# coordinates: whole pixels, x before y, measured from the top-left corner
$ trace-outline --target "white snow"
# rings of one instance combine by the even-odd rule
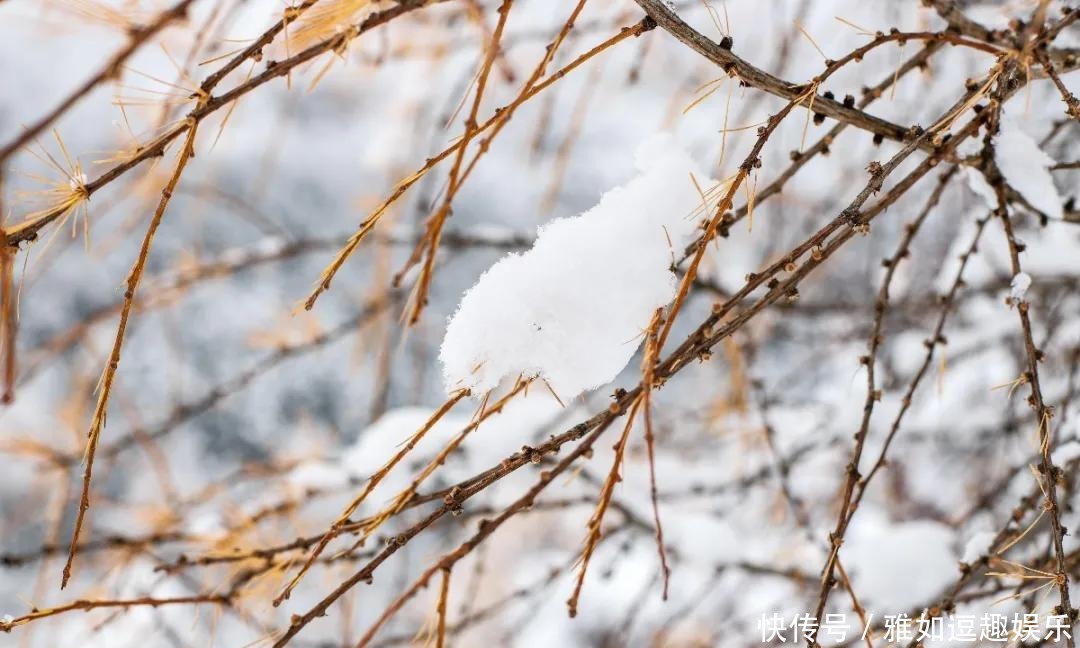
[[[1008,184],[1023,196],[1033,207],[1051,218],[1059,219],[1063,217],[1062,200],[1054,184],[1048,168],[1055,164],[1055,160],[1042,151],[1034,140],[1020,129],[1019,125],[1008,116],[1002,115],[1000,131],[995,139],[997,165]]]
[[[891,522],[878,512],[867,510],[855,518],[849,531],[841,555],[851,575],[855,589],[871,609],[904,610],[932,597],[957,576],[956,556],[948,549],[954,536],[950,527],[930,520],[903,522]]]
[[[229,532],[228,526],[220,513],[216,511],[197,511],[187,517],[187,527],[192,534],[208,540],[219,538],[228,534]]]
[[[996,209],[997,205],[997,197],[995,191],[986,180],[982,172],[976,169],[965,167],[960,171],[966,180],[969,188],[974,194],[983,200],[989,209]]]
[[[344,454],[341,461],[342,467],[350,474],[365,479],[378,470],[390,459],[411,436],[421,429],[432,415],[434,410],[421,407],[402,407],[388,412],[361,433],[356,441]],[[443,416],[428,432],[416,448],[416,454],[421,457],[436,452],[468,423],[468,416],[450,413]]]
[[[76,171],[71,176],[68,183],[71,190],[74,191],[87,184],[88,178],[86,174],[80,171]]]
[[[1031,276],[1024,272],[1016,274],[1012,279],[1011,284],[1010,297],[1012,301],[1016,302],[1025,301],[1027,292],[1032,282]]]
[[[993,532],[985,531],[974,533],[965,545],[962,557],[962,561],[970,564],[991,550],[991,544],[997,535]]]
[[[489,467],[520,448],[521,439],[529,436],[556,417],[567,413],[545,389],[534,389],[508,402],[500,412],[486,419],[460,450],[449,458],[439,473],[450,479],[470,477],[479,466]],[[365,480],[382,467],[435,414],[435,408],[407,406],[390,410],[360,433],[354,444],[343,453],[339,460],[340,470],[355,478]],[[428,461],[471,422],[474,408],[463,404],[458,409],[445,414],[427,433],[404,462],[382,481],[379,492],[394,493],[408,485],[416,472],[408,466]]]
[[[292,486],[302,489],[309,489],[326,490],[343,487],[348,483],[349,475],[337,464],[324,461],[310,460],[297,465],[288,475],[287,479]]]
[[[577,216],[555,220],[541,227],[532,249],[505,256],[486,271],[462,299],[458,309],[449,322],[440,353],[447,390],[469,387],[479,394],[521,374],[543,377],[563,400],[612,381],[631,359],[656,308],[670,302],[678,284],[669,267],[697,228],[703,213],[693,213],[703,203],[690,174],[705,192],[714,184],[669,135],[656,135],[640,146],[636,155],[637,176],[604,194],[596,206]]]

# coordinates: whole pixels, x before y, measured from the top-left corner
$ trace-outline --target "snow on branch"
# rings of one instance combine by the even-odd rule
[[[604,194],[597,205],[577,216],[558,219],[541,227],[532,249],[507,255],[490,267],[465,294],[456,313],[450,319],[440,353],[447,390],[468,387],[479,393],[496,387],[501,380],[522,375],[543,378],[561,398],[569,398],[612,381],[632,358],[654,311],[672,300],[677,284],[672,270],[674,250],[681,250],[696,231],[710,190],[714,184],[668,134],[650,137],[636,152],[637,176]]]
[[[1055,186],[1049,170],[1057,162],[1044,152],[1034,140],[1022,130],[1016,121],[1007,116],[1003,116],[999,133],[995,139],[997,165],[1005,179],[1030,205],[1050,218],[1059,220],[1063,218],[1062,200]]]

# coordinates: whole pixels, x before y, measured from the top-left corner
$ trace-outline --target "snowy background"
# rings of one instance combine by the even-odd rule
[[[344,241],[399,182],[459,136],[498,3],[452,1],[410,13],[246,97],[208,119],[154,244],[124,348],[95,470],[91,505],[72,584],[58,589],[81,486],[81,463],[98,380],[115,334],[124,281],[179,146],[106,187],[18,256],[19,370],[14,403],[0,408],[0,614],[16,617],[76,600],[180,597],[243,585],[231,605],[173,605],[59,613],[0,634],[0,646],[263,646],[361,567],[376,548],[430,512],[439,501],[404,512],[357,549],[351,534],[338,539],[280,608],[270,604],[305,559],[302,551],[259,553],[326,530],[370,477],[458,386],[474,387],[363,504],[358,517],[381,510],[474,415],[487,388],[509,388],[519,373],[547,377],[479,426],[420,490],[424,493],[454,485],[605,410],[615,389],[640,380],[641,334],[679,282],[666,268],[695,234],[698,190],[733,174],[753,144],[756,128],[785,102],[739,83],[660,29],[618,43],[522,106],[455,197],[426,306],[416,326],[404,326],[408,293],[390,288],[445,187],[449,163],[436,167],[393,205],[310,312],[298,308]],[[762,615],[812,613],[866,392],[864,357],[887,258],[938,182],[934,171],[800,285],[799,298],[768,309],[652,395],[658,498],[672,576],[664,602],[643,432],[636,426],[574,620],[566,610],[586,532],[624,420],[617,421],[583,459],[455,567],[448,595],[451,646],[722,646],[758,644]],[[1039,492],[1037,416],[1029,406],[1017,301],[1029,302],[1052,431],[1064,527],[1074,529],[1080,342],[1080,227],[1066,202],[1079,192],[1080,169],[1045,170],[1080,158],[1080,122],[1067,122],[1058,90],[1041,78],[1006,103],[1002,171],[1024,198],[1051,218],[1016,215],[1025,275],[1015,279],[1000,221],[987,222],[926,373],[846,535],[839,558],[872,622],[951,599],[963,614],[1049,612],[1059,599],[1053,581],[1018,567],[1049,569],[1048,516],[1023,498]],[[190,93],[220,58],[243,46],[281,16],[280,0],[200,0],[186,23],[167,30],[130,61],[120,81],[95,90],[6,168],[2,207],[9,225],[48,204],[47,183],[65,183],[74,161],[92,179],[124,148],[184,114]],[[710,249],[667,343],[673,349],[725,296],[837,215],[865,185],[869,162],[889,159],[902,145],[847,128],[783,187]],[[860,469],[872,469],[921,364],[963,254],[988,210],[985,184],[964,170],[949,183],[894,277],[876,370],[879,390]],[[151,16],[166,3],[1,0],[0,141],[5,143],[94,72],[125,40],[122,16]],[[824,68],[821,53],[837,58],[869,40],[836,16],[870,30],[943,30],[938,14],[913,0],[731,0],[672,4],[684,19],[715,41],[731,31],[735,54],[784,79],[804,83]],[[522,494],[573,446],[514,472],[408,543],[296,637],[297,646],[352,646],[412,579]],[[995,63],[986,53],[946,46],[867,109],[892,123],[929,125]],[[513,99],[576,2],[515,0],[480,112],[482,118]],[[644,16],[631,0],[590,0],[548,70],[555,70]],[[763,188],[837,122],[815,123],[798,107],[769,141],[749,182]],[[838,98],[884,80],[922,44],[881,46],[822,85]],[[438,577],[383,628],[374,645],[422,644],[431,638]],[[1003,528],[1012,539],[1032,527],[991,569],[1024,576],[988,576],[952,589]],[[970,16],[995,29],[1030,14],[1035,2],[963,2]],[[827,609],[856,621],[849,592],[837,587]],[[278,40],[264,56],[281,60],[296,50]],[[1080,546],[1070,534],[1064,545],[1076,574]],[[1080,46],[1075,23],[1054,45]],[[899,178],[924,158],[917,152],[893,176]],[[221,87],[244,81],[247,63]]]

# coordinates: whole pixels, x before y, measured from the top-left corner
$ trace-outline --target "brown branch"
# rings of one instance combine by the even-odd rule
[[[454,162],[450,170],[448,186],[442,203],[425,225],[425,233],[399,277],[423,257],[423,262],[419,277],[414,288],[408,323],[413,326],[418,322],[422,311],[427,303],[432,275],[444,225],[450,215],[452,202],[461,186],[460,178],[461,166],[469,144],[478,132],[478,115],[491,70],[498,54],[504,29],[513,0],[503,0],[497,11],[499,17],[486,51],[476,84],[476,88],[470,112],[465,121],[465,132],[458,144]]]
[[[359,36],[414,10],[448,0],[402,0],[391,8],[371,14],[357,25],[353,25],[336,36],[316,44],[282,61],[266,61],[267,69],[221,95],[213,96],[203,89],[195,95],[202,99],[180,124],[172,127],[140,148],[132,155],[80,188],[87,198],[143,162],[163,155],[168,145],[213,113],[231,104],[265,83],[287,75],[293,69],[325,53],[339,51]],[[12,246],[35,239],[41,229],[66,213],[69,206],[59,205],[7,229],[7,245]],[[237,56],[241,62],[249,56],[255,57],[262,49],[257,49],[248,54],[246,50]],[[284,18],[270,30],[284,29]]]
[[[274,600],[274,605],[278,606],[289,597],[292,591],[329,543],[340,534],[349,521],[350,516],[356,511],[374,489],[395,467],[457,403],[469,395],[469,390],[460,390],[455,393],[441,406],[434,413],[417,432],[413,434],[403,446],[378,470],[370,478],[362,491],[347,506],[316,546],[298,572],[279,595]]]
[[[135,607],[151,607],[155,608],[170,605],[186,605],[208,603],[225,606],[231,605],[231,599],[228,595],[214,594],[197,595],[166,598],[143,597],[127,599],[105,600],[78,600],[71,603],[54,607],[35,609],[29,613],[15,618],[10,621],[0,620],[0,632],[9,632],[14,628],[41,619],[73,611],[87,611],[99,609],[119,608],[124,609]]]
[[[921,382],[930,369],[936,349],[945,344],[944,329],[948,316],[955,304],[960,288],[964,286],[963,275],[969,261],[976,251],[988,218],[983,218],[976,221],[976,228],[970,244],[960,257],[960,264],[948,291],[941,299],[940,314],[932,332],[924,341],[926,351],[922,363],[911,380],[901,401],[901,406],[895,417],[879,454],[870,471],[858,481],[854,497],[847,515],[849,523],[864,495],[869,484],[877,473],[887,465],[886,456],[891,445],[899,431],[904,417],[912,405],[914,396]]]
[[[417,182],[439,163],[457,151],[463,140],[459,140],[428,159],[416,172],[398,182],[389,196],[375,208],[360,225],[349,241],[322,272],[319,282],[306,299],[304,305],[306,309],[311,310],[320,296],[329,289],[333,279],[349,257],[372,230],[389,208]],[[474,136],[494,127],[495,132],[504,124],[509,115],[525,102],[540,93],[595,56],[630,37],[635,37],[654,28],[655,24],[648,18],[631,27],[624,27],[620,32],[584,53],[540,82],[531,86],[510,103],[497,109],[489,119],[476,128]],[[481,154],[490,143],[494,133],[479,144]],[[463,173],[462,183],[470,173],[480,153]]]
[[[126,280],[126,288],[117,331],[108,362],[102,374],[97,401],[88,433],[82,491],[67,561],[63,569],[61,590],[66,586],[70,578],[86,513],[90,506],[90,488],[95,455],[102,430],[105,424],[109,399],[120,360],[121,350],[138,286],[144,272],[155,236],[174,191],[188,162],[194,155],[194,143],[197,130],[197,124],[191,124],[184,146],[179,155],[175,168],[164,189],[144,237],[136,260]]]
[[[497,471],[483,481],[457,493],[456,497],[398,535],[366,565],[302,615],[295,615],[288,627],[275,643],[273,648],[282,648],[308,624],[325,613],[333,603],[359,583],[369,581],[377,568],[400,548],[425,529],[469,498],[485,489],[499,479],[524,465],[531,464],[534,457],[556,451],[566,443],[586,437],[584,441],[577,446],[552,469],[541,473],[540,480],[532,488],[493,519],[481,521],[478,531],[455,551],[446,555],[427,571],[390,606],[364,636],[358,646],[362,646],[371,641],[379,628],[439,570],[452,566],[492,533],[506,520],[529,507],[542,490],[577,459],[586,453],[614,419],[615,413],[608,410],[594,418],[595,425],[582,424],[536,448],[530,453],[518,453],[502,463]]]
[[[645,387],[641,404],[649,469],[650,493],[655,529],[655,537],[663,581],[662,600],[667,600],[669,587],[670,573],[664,541],[664,535],[659,510],[655,463],[655,443],[653,429],[651,396],[654,383],[654,370],[659,357],[660,350],[658,334],[663,320],[663,309],[657,309],[646,333],[646,342],[642,360],[642,383]]]
[[[815,618],[819,618],[823,612],[834,581],[834,571],[839,561],[839,552],[848,526],[856,510],[865,485],[859,491],[859,500],[853,501],[860,479],[859,465],[869,430],[875,403],[882,397],[875,382],[877,354],[883,340],[884,317],[888,306],[889,292],[896,269],[909,252],[911,243],[925,220],[940,200],[942,194],[956,171],[954,167],[943,175],[917,218],[905,228],[905,233],[892,257],[886,261],[886,272],[880,286],[874,308],[873,325],[868,343],[869,353],[860,358],[860,363],[866,367],[867,377],[867,389],[860,426],[855,435],[855,443],[845,470],[845,478],[841,491],[840,504],[835,527],[829,535],[830,553],[821,577],[821,585]]]
[[[790,101],[802,100],[808,89],[817,90],[809,84],[794,84],[778,78],[754,66],[733,53],[730,49],[709,39],[689,26],[660,0],[634,0],[659,26],[693,50],[750,86]],[[907,142],[910,138],[910,128],[897,125],[825,96],[814,94],[812,101],[814,112],[897,142]],[[857,62],[865,52],[884,42],[912,39],[939,40],[961,44],[987,52],[998,53],[998,49],[978,41],[957,38],[946,33],[902,33],[889,34],[878,33],[870,44],[861,47],[844,57]],[[932,152],[933,144],[926,140],[919,145],[922,150]],[[841,61],[827,61],[827,66],[831,68]]]
[[[130,38],[126,46],[114,54],[98,72],[69,94],[52,110],[27,127],[9,143],[0,148],[0,165],[19,150],[31,142],[61,116],[99,85],[118,77],[126,61],[162,30],[174,22],[186,19],[188,10],[195,0],[180,0],[170,8],[163,11],[150,23],[143,27],[134,27],[129,31]]]
[[[1061,522],[1061,509],[1058,499],[1057,484],[1064,474],[1055,464],[1052,457],[1051,420],[1053,413],[1052,408],[1045,403],[1038,370],[1038,365],[1044,354],[1034,343],[1028,303],[1024,298],[1015,303],[1020,322],[1023,342],[1027,360],[1027,369],[1024,375],[1030,387],[1029,404],[1037,415],[1041,460],[1039,466],[1040,477],[1044,482],[1047,507],[1051,523],[1051,541],[1057,560],[1056,584],[1060,595],[1060,603],[1057,614],[1064,615],[1067,622],[1067,629],[1071,630],[1076,618],[1076,610],[1071,606],[1068,573],[1066,569],[1066,556],[1062,542],[1066,532]],[[1006,204],[1002,185],[999,181],[994,189],[998,195],[996,214],[1000,219],[1007,238],[1010,260],[1014,276],[1022,272],[1019,256],[1021,245],[1016,239]],[[1066,634],[1068,648],[1074,648],[1075,640],[1070,632]]]
[[[437,605],[437,623],[436,648],[444,648],[446,643],[447,617],[447,606],[449,595],[449,586],[452,570],[449,568],[442,570],[441,586]]]
[[[602,527],[604,516],[611,502],[615,487],[622,479],[620,473],[626,447],[635,416],[642,401],[640,396],[630,407],[621,436],[614,446],[614,456],[610,469],[601,489],[596,509],[587,524],[587,532],[584,550],[579,560],[579,567],[573,591],[567,602],[568,614],[572,618],[577,615],[578,602],[590,560],[603,535]]]
[[[0,246],[0,377],[0,403],[9,404],[14,400],[16,373],[17,312],[16,308],[17,290],[14,278],[14,270],[15,254],[13,249],[6,246]],[[3,196],[4,188],[3,163],[0,161],[0,237],[6,237],[4,229],[6,215],[4,211]]]

